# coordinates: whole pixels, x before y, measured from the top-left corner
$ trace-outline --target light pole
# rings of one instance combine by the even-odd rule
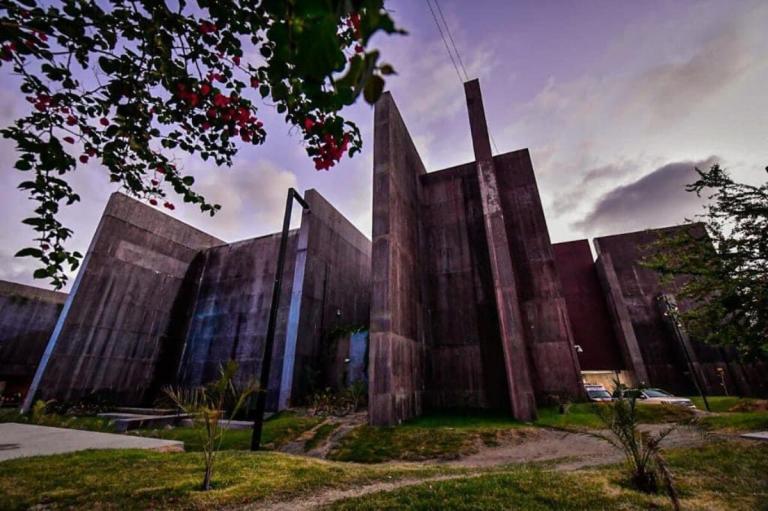
[[[309,211],[309,206],[297,191],[293,188],[289,188],[287,197],[276,270],[272,298],[262,359],[259,391],[256,396],[255,415],[251,443],[251,451],[259,450],[260,446],[264,412],[266,403],[266,395],[268,388],[277,316],[281,291],[281,286],[287,245],[288,233],[290,225],[292,206],[294,198],[301,205],[303,209]]]
[[[681,321],[678,307],[674,297],[667,294],[661,294],[658,298],[662,305],[663,309],[663,313],[670,321],[674,335],[681,348],[685,358],[694,384],[703,401],[707,411],[711,411],[705,391],[695,367],[691,355],[688,350],[686,337],[687,335]]]

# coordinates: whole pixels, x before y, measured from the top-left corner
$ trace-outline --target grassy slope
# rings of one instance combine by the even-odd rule
[[[397,427],[382,427],[362,426],[350,432],[329,455],[334,460],[374,463],[392,460],[415,461],[429,459],[450,459],[475,452],[479,445],[494,446],[503,437],[525,435],[531,425],[518,422],[503,414],[472,411],[463,413],[456,411],[427,414]],[[533,425],[577,430],[601,428],[603,424],[593,411],[594,405],[587,403],[571,405],[567,414],[560,414],[555,407],[539,409],[539,418]],[[641,422],[652,423],[683,421],[691,419],[693,413],[680,407],[639,405],[638,412]]]
[[[700,418],[700,423],[705,429],[729,432],[735,432],[768,430],[768,412],[765,408],[765,400],[746,398],[715,396],[708,398],[711,411],[717,414]],[[704,404],[701,397],[691,397],[693,401],[700,410],[705,410]],[[758,409],[762,403],[762,410],[752,411],[731,411],[734,410],[749,410],[753,408]]]
[[[162,453],[134,450],[108,451],[83,451],[70,454],[12,460],[0,463],[0,509],[26,509],[37,504],[60,509],[204,509],[272,499],[289,498],[326,488],[350,487],[380,480],[390,480],[406,477],[421,477],[448,472],[459,472],[448,468],[401,466],[364,466],[336,463],[273,452],[222,452],[217,460],[213,491],[199,492],[202,475],[202,455],[198,453]]]
[[[457,509],[487,510],[508,509],[513,502],[515,509],[523,510],[642,509],[671,507],[664,496],[650,496],[629,489],[624,482],[624,473],[617,467],[571,473],[557,473],[539,468],[522,466],[510,468],[505,472],[441,482],[426,483],[390,492],[373,494],[336,503],[330,508],[341,510],[366,510],[395,509],[402,510]],[[711,445],[704,448],[672,450],[666,456],[682,496],[684,509],[733,510],[747,510],[758,509],[768,501],[768,445],[750,445],[731,442]]]
[[[478,444],[495,445],[499,435],[525,434],[522,424],[502,414],[473,411],[452,411],[432,413],[414,419],[396,427],[360,426],[347,434],[328,456],[333,460],[375,463],[392,460],[416,461],[430,459],[453,459],[463,454],[468,454],[476,451]]]

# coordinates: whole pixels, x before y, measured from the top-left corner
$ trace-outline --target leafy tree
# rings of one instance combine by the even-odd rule
[[[680,312],[680,319],[693,338],[716,345],[734,346],[745,359],[768,356],[768,234],[768,181],[760,185],[751,185],[734,181],[726,170],[716,164],[704,172],[697,168],[698,180],[685,188],[689,191],[709,200],[701,217],[705,222],[708,236],[697,236],[694,230],[661,239],[655,245],[654,255],[646,260],[645,265],[661,273],[664,277],[681,283],[678,296],[688,303]]]
[[[253,393],[257,391],[258,384],[253,382],[240,389],[236,388],[233,382],[238,366],[236,362],[232,360],[220,368],[220,375],[218,379],[206,386],[191,388],[166,388],[165,392],[180,410],[190,415],[194,427],[198,432],[202,442],[205,469],[202,488],[206,491],[210,489],[216,455],[220,448],[225,433],[231,420],[244,406]]]
[[[383,0],[197,0],[193,5],[184,0],[106,0],[102,3],[85,0],[0,0],[0,63],[19,77],[20,89],[30,104],[30,112],[0,132],[16,143],[20,157],[14,166],[28,177],[19,185],[36,204],[35,215],[23,221],[35,230],[37,246],[24,249],[16,255],[37,258],[43,264],[34,274],[35,278],[49,278],[56,289],[66,284],[65,265],[76,270],[82,255],[64,248],[73,231],[57,220],[60,207],[80,200],[66,179],[76,167],[97,159],[126,193],[172,210],[176,206],[167,198],[170,191],[212,215],[220,208],[193,190],[194,180],[175,164],[178,151],[230,166],[240,144],[262,145],[268,133],[258,115],[263,104],[274,108],[303,136],[306,150],[318,170],[328,170],[347,153],[350,157],[361,150],[360,130],[338,113],[361,96],[373,104],[384,89],[384,76],[394,72],[390,65],[379,63],[379,51],[369,49],[370,38],[377,33],[401,33],[383,7]]]

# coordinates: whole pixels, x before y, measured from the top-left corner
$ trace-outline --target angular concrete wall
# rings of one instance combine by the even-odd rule
[[[581,347],[582,351],[578,355],[581,371],[614,371],[626,369],[619,347],[619,344],[613,330],[610,314],[593,259],[588,239],[553,244],[556,265],[567,307],[575,344]]]
[[[492,153],[490,140],[478,79],[464,83],[470,128],[475,158],[475,170],[480,192],[485,231],[490,259],[499,329],[511,414],[519,420],[534,420],[537,414],[532,373],[520,300],[519,277],[516,273],[513,258],[511,242],[508,236],[508,224],[503,206],[501,185]]]
[[[166,384],[201,385],[216,379],[221,364],[233,359],[239,363],[238,379],[242,382],[259,378],[274,283],[280,234],[227,244],[123,195],[113,194],[37,371],[38,397],[72,400],[103,389],[122,404],[148,404]],[[287,381],[287,392],[300,395],[307,388],[291,389],[295,378],[300,384],[311,363],[319,371],[322,340],[333,330],[346,325],[368,327],[371,243],[313,189],[305,194],[313,211],[304,215],[301,229],[289,234],[267,398],[267,409],[277,410],[282,381]],[[284,352],[289,354],[289,372],[284,376]],[[286,338],[292,339],[286,352]]]
[[[509,409],[503,352],[499,338],[498,320],[492,275],[486,238],[481,197],[474,164],[465,165],[426,174],[421,177],[423,191],[422,222],[425,242],[424,266],[428,281],[427,290],[427,302],[431,335],[426,357],[426,386],[425,405],[436,408],[469,407]]]
[[[373,287],[371,322],[370,419],[373,424],[394,424],[420,413],[422,402],[431,407],[477,407],[509,410],[516,417],[527,421],[536,417],[536,400],[553,394],[574,398],[583,393],[570,325],[530,159],[526,150],[493,157],[477,80],[465,84],[475,162],[427,174],[390,95],[386,94],[377,105],[375,120],[373,231]]]
[[[695,390],[681,342],[685,344],[693,362],[693,370],[697,372],[706,392],[721,395],[724,391],[718,369],[722,369],[726,385],[730,392],[746,394],[759,394],[765,392],[765,379],[754,375],[754,367],[739,363],[735,354],[726,348],[704,344],[686,336],[681,340],[676,337],[668,319],[659,305],[659,296],[666,293],[673,296],[682,283],[682,279],[665,285],[661,283],[658,274],[642,265],[642,260],[653,252],[652,244],[664,236],[673,236],[682,231],[689,231],[694,237],[707,238],[703,224],[692,224],[659,229],[648,230],[598,238],[593,241],[600,256],[598,260],[606,277],[606,292],[614,296],[615,302],[623,302],[638,346],[647,379],[638,376],[638,380],[681,394],[691,394]],[[681,302],[680,307],[684,309],[687,305]]]
[[[44,351],[68,294],[0,280],[0,381],[5,383],[4,395],[25,394]]]
[[[528,149],[496,156],[493,162],[497,170],[499,191],[515,272],[528,352],[530,357],[537,398],[541,399],[548,395],[556,395],[577,398],[584,394],[567,309],[555,263],[554,255]]]
[[[612,324],[615,337],[625,365],[632,372],[637,383],[647,383],[649,380],[639,343],[635,334],[628,308],[624,299],[612,261],[610,254],[600,254],[595,263],[595,268],[608,306],[609,316]]]
[[[336,351],[331,344],[337,340],[334,332],[368,327],[370,319],[371,242],[315,190],[308,190],[304,197],[311,209],[303,212],[296,250],[296,270],[293,277],[293,292],[289,300],[290,312],[287,326],[285,355],[282,365],[283,376],[280,391],[280,406],[284,407],[300,399],[312,390],[311,385],[328,385],[334,388],[343,378],[328,375],[323,366],[331,367],[330,359]],[[319,377],[327,381],[317,381]]]
[[[185,386],[195,386],[215,380],[218,376],[220,367],[231,359],[238,363],[237,381],[242,384],[251,379],[258,380],[260,373],[280,240],[280,233],[265,236],[211,248],[202,252],[204,267],[194,302],[194,309],[187,332],[183,358],[179,375],[179,383]],[[292,230],[289,236],[282,285],[282,292],[275,333],[275,341],[270,374],[270,384],[267,394],[267,409],[275,410],[281,373],[286,329],[293,277],[298,232]]]
[[[36,375],[39,382],[38,398],[75,399],[106,388],[117,399],[126,404],[138,404],[143,402],[155,382],[158,363],[164,355],[183,343],[184,318],[177,315],[176,311],[186,309],[188,296],[180,296],[179,291],[189,277],[193,262],[200,251],[223,242],[124,195],[116,193],[111,196],[85,259]]]
[[[425,339],[423,264],[421,257],[422,236],[420,218],[422,192],[419,179],[426,171],[390,94],[385,93],[375,107],[373,190],[373,233],[369,387],[369,419],[372,424],[382,425],[395,424],[421,413],[423,386],[423,362]]]

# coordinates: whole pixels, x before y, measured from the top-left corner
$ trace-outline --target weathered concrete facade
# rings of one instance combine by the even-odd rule
[[[681,278],[663,285],[658,273],[643,266],[643,260],[652,253],[654,243],[664,236],[675,236],[684,230],[706,242],[706,230],[701,223],[601,237],[594,240],[597,258],[594,263],[587,239],[555,245],[556,260],[565,295],[575,340],[581,349],[579,356],[585,381],[611,383],[616,373],[628,385],[643,384],[658,387],[683,395],[693,394],[696,390],[684,349],[690,355],[693,368],[707,393],[714,394],[765,395],[768,391],[764,375],[765,367],[762,363],[741,364],[732,349],[703,344],[674,329],[660,299],[663,294],[673,298],[685,280]],[[691,304],[679,303],[682,309]]]
[[[569,242],[558,243],[553,246],[558,270],[576,344],[581,350],[578,355],[581,371],[610,370],[625,370],[626,366],[617,339],[606,299],[591,252],[588,240],[577,240]]]
[[[113,194],[39,365],[34,386],[38,398],[77,399],[95,392],[106,392],[122,404],[150,404],[163,384],[198,385],[216,377],[220,364],[232,358],[240,363],[239,379],[258,379],[274,278],[279,238],[277,234],[228,244],[121,194]],[[277,408],[282,382],[288,382],[287,393],[294,384],[301,386],[326,335],[341,324],[365,325],[369,310],[370,242],[312,189],[305,196],[312,209],[302,217],[301,229],[290,232],[268,396],[269,409]],[[286,366],[284,354],[288,344],[296,361]],[[281,402],[285,405],[302,395],[294,394]],[[299,305],[311,303],[301,311]]]
[[[736,355],[731,349],[709,345],[689,339],[687,335],[677,336],[660,302],[661,294],[674,296],[682,282],[678,281],[663,285],[657,273],[643,266],[642,261],[654,251],[653,244],[664,236],[674,236],[684,230],[705,241],[707,234],[701,223],[595,238],[594,242],[598,257],[597,263],[604,275],[605,293],[610,296],[615,308],[621,314],[613,318],[616,324],[617,342],[628,354],[630,367],[639,372],[637,380],[680,394],[692,394],[695,390],[686,358],[685,351],[690,356],[693,368],[707,393],[724,394],[723,382],[730,393],[745,395],[765,394],[768,390],[768,383],[764,376],[765,365],[759,363],[746,365],[739,363]],[[679,303],[683,309],[689,304]]]
[[[189,304],[189,293],[180,292],[188,279],[194,280],[197,269],[193,263],[201,251],[223,242],[121,194],[112,194],[80,270],[36,374],[38,394],[43,399],[78,399],[97,391],[107,392],[123,403],[140,403],[149,397],[147,393],[154,383],[163,355],[184,341],[185,312]]]
[[[551,395],[578,397],[582,391],[570,324],[528,151],[524,150],[493,157],[491,152],[478,82],[465,84],[476,162],[427,174],[391,96],[387,93],[376,106],[375,121],[373,232],[373,277],[371,324],[369,413],[372,424],[395,424],[421,413],[423,407],[474,407],[508,409],[515,416],[526,420],[535,417],[536,398],[542,400]]]
[[[579,399],[583,393],[582,378],[590,371],[609,383],[616,372],[629,384],[645,383],[685,395],[694,392],[683,345],[691,355],[693,370],[709,393],[723,393],[721,374],[730,393],[768,394],[765,364],[742,365],[728,349],[703,345],[672,329],[658,297],[675,295],[680,282],[662,286],[657,274],[641,265],[650,245],[661,235],[688,228],[706,236],[700,224],[596,238],[596,261],[586,239],[552,245],[528,149],[493,156],[478,81],[465,84],[475,161],[428,173],[391,95],[385,93],[375,108],[372,243],[313,189],[304,194],[310,209],[302,213],[301,226],[289,234],[266,408],[274,410],[297,404],[317,385],[341,386],[356,381],[369,381],[369,422],[379,425],[397,424],[430,408],[479,408],[503,410],[524,421],[535,418],[537,405],[556,399]],[[164,384],[199,385],[215,378],[221,364],[234,358],[240,365],[239,379],[256,378],[261,369],[280,235],[274,234],[229,244],[117,193],[110,200],[69,296],[0,285],[0,376],[27,384],[37,360],[41,360],[31,384],[40,398],[75,399],[103,390],[123,404],[149,404]],[[370,325],[369,337],[358,329]]]
[[[32,380],[37,366],[63,307],[68,294],[0,280],[0,383],[4,386],[3,395],[8,396],[25,393]]]

